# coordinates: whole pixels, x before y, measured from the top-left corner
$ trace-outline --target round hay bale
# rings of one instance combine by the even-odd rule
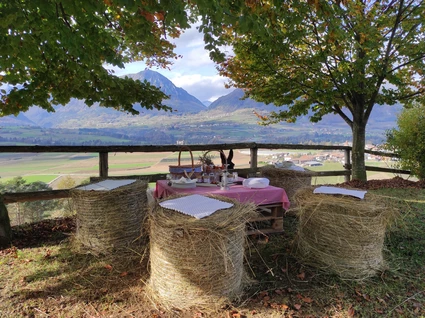
[[[130,245],[143,235],[142,230],[144,221],[146,218],[147,198],[146,191],[148,186],[148,182],[144,180],[136,180],[133,183],[115,188],[111,190],[86,190],[82,187],[71,190],[71,195],[73,199],[76,210],[76,222],[77,226],[75,238],[76,242],[87,248],[93,252],[107,254],[113,252],[123,252]]]
[[[295,196],[298,206],[299,223],[297,237],[297,253],[303,262],[321,269],[338,274],[342,278],[359,280],[371,277],[384,267],[383,253],[382,253],[386,229],[390,222],[394,220],[396,215],[396,210],[390,207],[378,196],[367,193],[364,200],[348,196],[319,194],[313,194],[313,187],[300,189]]]
[[[309,170],[301,171],[279,168],[277,168],[271,165],[268,165],[260,168],[260,172],[261,176],[268,178],[270,181],[270,185],[277,187],[283,188],[285,191],[291,204],[291,208],[294,208],[296,206],[296,202],[294,198],[295,193],[300,189],[304,187],[311,187],[312,177],[313,173]]]
[[[257,214],[255,205],[251,203],[242,203],[220,196],[212,196],[214,198],[235,204],[231,208],[220,210],[205,218],[199,219],[157,205],[149,212],[150,242],[150,278],[147,287],[147,291],[153,300],[168,308],[188,308],[195,306],[199,308],[214,309],[224,302],[237,298],[242,291],[244,283],[246,277],[243,264],[246,233],[245,229],[247,220]]]

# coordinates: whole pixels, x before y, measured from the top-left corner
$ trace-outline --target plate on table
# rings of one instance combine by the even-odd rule
[[[199,187],[217,187],[217,184],[209,183],[196,183],[196,186]]]
[[[177,181],[172,181],[171,187],[176,188],[195,188],[196,186],[196,180],[193,180],[182,182],[179,180],[175,180]]]

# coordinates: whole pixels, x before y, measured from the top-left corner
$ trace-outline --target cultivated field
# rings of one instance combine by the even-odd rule
[[[69,175],[79,183],[86,180],[90,177],[99,175],[99,161],[97,153],[89,154],[91,153],[52,153],[30,154],[22,153],[24,154],[4,154],[0,155],[0,181],[7,181],[14,177],[19,176],[23,177],[27,182],[40,181],[48,183],[54,188],[59,181],[61,177]],[[178,153],[109,153],[109,175],[113,176],[122,175],[140,175],[160,173],[166,173],[170,164],[177,164]],[[249,160],[250,162],[249,150],[235,150],[233,160],[236,169],[249,168]],[[323,177],[313,178],[312,184],[332,184],[345,182],[343,176],[335,177]],[[343,170],[342,164],[333,162],[325,162],[323,166],[317,167],[307,167],[314,171],[320,171]],[[383,179],[395,177],[393,174],[377,172],[368,172],[368,179]],[[258,155],[259,166],[273,160],[271,155]],[[389,162],[367,162],[367,165],[375,165],[383,167],[390,167]],[[182,162],[185,164],[190,164],[190,157],[188,152],[182,152]],[[214,163],[221,165],[220,158],[218,152],[212,152]],[[194,162],[197,163],[202,152],[193,152]]]

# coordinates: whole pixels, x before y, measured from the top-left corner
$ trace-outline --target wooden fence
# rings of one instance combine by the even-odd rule
[[[91,177],[91,181],[95,181],[103,179],[144,178],[154,182],[160,179],[165,179],[165,173],[149,175],[123,176],[108,176],[108,154],[117,152],[128,153],[179,152],[182,146],[174,145],[152,145],[150,146],[0,146],[0,153],[99,153],[99,175]],[[240,149],[250,149],[250,167],[246,169],[234,169],[242,176],[258,171],[258,149],[281,150],[315,150],[344,151],[344,170],[334,171],[328,171],[314,172],[315,176],[345,176],[346,181],[350,181],[351,171],[351,146],[343,146],[309,145],[286,144],[258,143],[251,143],[218,144],[196,145],[189,145],[192,151],[196,151]],[[65,198],[69,197],[69,190],[53,190],[49,191],[43,191],[19,193],[5,193],[2,197],[5,204],[11,203]],[[387,168],[366,166],[366,170],[371,171],[388,172],[402,174],[410,174],[410,171]],[[385,152],[365,150],[365,152],[370,154],[387,157],[399,157],[395,154]]]

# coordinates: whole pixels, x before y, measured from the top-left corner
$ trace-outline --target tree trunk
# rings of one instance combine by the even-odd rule
[[[11,244],[11,227],[7,209],[5,205],[2,200],[1,198],[0,201],[0,249],[10,248]]]
[[[353,135],[352,156],[352,180],[358,180],[367,181],[367,175],[366,175],[364,151],[365,149],[365,140],[366,124],[360,124],[353,122],[352,131]]]

